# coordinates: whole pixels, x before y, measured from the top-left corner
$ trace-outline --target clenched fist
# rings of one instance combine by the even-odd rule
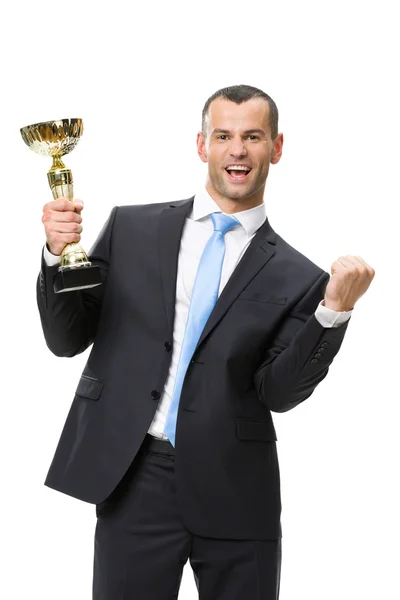
[[[80,213],[83,208],[83,203],[79,200],[72,201],[66,198],[61,197],[46,204],[43,208],[43,214],[42,219],[45,229],[47,244],[49,251],[53,254],[59,256],[66,245],[71,243],[80,241],[80,235],[82,231],[82,218]]]
[[[326,307],[336,311],[348,311],[353,309],[356,302],[366,291],[375,275],[374,269],[370,266],[359,256],[340,256],[337,261],[333,262],[331,268],[331,278],[328,283],[325,292],[324,303]]]

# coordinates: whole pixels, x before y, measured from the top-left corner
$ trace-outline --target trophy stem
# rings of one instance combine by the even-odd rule
[[[73,182],[72,171],[65,167],[60,155],[54,155],[52,167],[47,174],[49,183],[54,199],[61,197],[66,197],[73,201]],[[79,243],[74,242],[65,246],[61,254],[60,261],[60,269],[75,268],[91,265],[85,252]]]
[[[73,182],[72,171],[65,167],[60,155],[55,155],[53,158],[53,164],[47,174],[48,180],[54,199],[61,197],[65,197],[73,200]]]

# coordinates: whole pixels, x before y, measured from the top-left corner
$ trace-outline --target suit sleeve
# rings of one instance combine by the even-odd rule
[[[84,351],[93,343],[101,313],[102,303],[107,283],[107,274],[111,256],[111,247],[112,231],[118,207],[114,207],[108,219],[89,253],[89,258],[92,264],[99,266],[101,271],[102,285],[92,288],[55,294],[53,290],[53,278],[57,271],[57,266],[47,266],[42,254],[42,264],[37,283],[37,300],[43,332],[47,346],[56,356],[65,357],[71,357]]]
[[[332,328],[323,327],[317,320],[314,315],[317,306],[324,296],[326,286],[330,278],[328,272],[323,272],[297,304],[282,326],[270,347],[265,352],[262,363],[255,373],[254,382],[260,401],[271,410],[277,412],[284,412],[290,410],[309,397],[317,386],[327,375],[329,367],[340,348],[350,320],[338,327]]]

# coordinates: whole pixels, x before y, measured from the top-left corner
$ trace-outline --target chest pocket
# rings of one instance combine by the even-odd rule
[[[271,294],[264,290],[249,290],[245,289],[236,299],[241,300],[268,303],[272,304],[285,305],[287,304],[288,298],[283,296]]]

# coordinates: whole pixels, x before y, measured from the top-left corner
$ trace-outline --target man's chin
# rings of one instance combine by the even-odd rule
[[[235,200],[237,201],[242,199],[245,200],[253,196],[255,192],[253,189],[246,189],[243,187],[239,187],[234,184],[229,186],[224,186],[224,188],[221,192],[223,196],[229,199]]]

